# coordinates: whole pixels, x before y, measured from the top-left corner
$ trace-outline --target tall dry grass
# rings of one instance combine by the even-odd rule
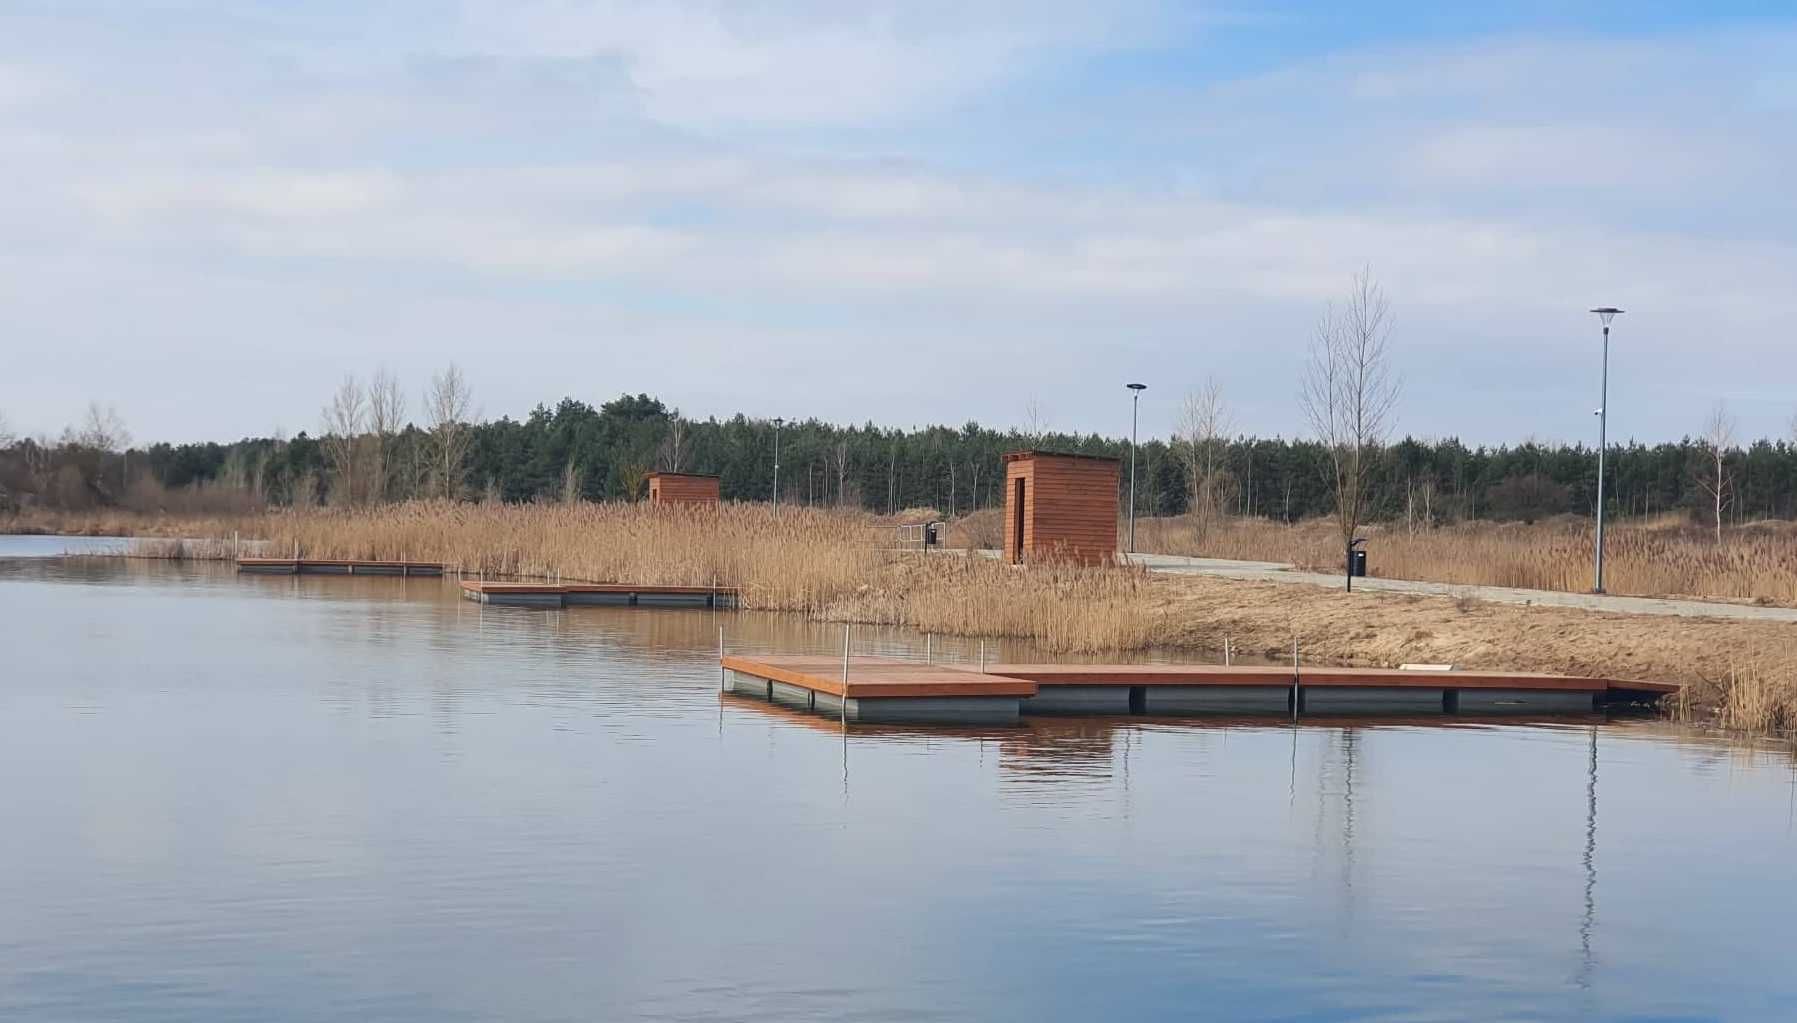
[[[777,521],[766,506],[738,505],[700,509],[611,504],[529,505],[414,502],[369,509],[284,511],[207,524],[181,523],[181,533],[191,537],[210,528],[268,540],[271,555],[439,561],[461,571],[489,575],[738,587],[746,607],[794,612],[817,618],[903,626],[941,634],[1021,637],[1053,652],[1091,654],[1185,646],[1217,647],[1230,636],[1238,649],[1278,657],[1301,633],[1307,657],[1327,663],[1392,664],[1412,660],[1691,682],[1692,717],[1749,732],[1787,731],[1797,726],[1797,641],[1779,624],[1660,619],[1369,594],[1351,600],[1324,588],[1154,575],[1135,569],[1094,569],[1038,564],[1023,568],[960,553],[894,550],[892,520],[854,512],[785,508]],[[1305,550],[1334,548],[1326,523],[1290,528],[1267,523],[1244,523],[1217,531],[1199,553],[1304,563]],[[1375,559],[1407,542],[1470,545],[1501,542],[1548,557],[1570,557],[1551,527],[1466,527],[1413,538],[1386,533],[1374,538]],[[225,556],[225,547],[179,543],[159,544],[171,556]],[[1686,544],[1677,530],[1659,530],[1659,543]]]
[[[736,587],[745,607],[797,612],[830,619],[906,626],[943,634],[1022,636],[1058,653],[1136,650],[1154,645],[1168,634],[1164,605],[1146,572],[1042,565],[1025,572],[991,560],[948,553],[893,550],[893,520],[855,512],[784,508],[777,520],[766,505],[726,505],[714,508],[661,507],[644,504],[511,505],[419,501],[368,509],[293,511],[267,514],[243,524],[267,541],[268,554],[321,558],[433,561],[465,573],[491,576]],[[195,557],[204,549],[187,545]]]
[[[1711,531],[1672,517],[1653,521],[1625,523],[1606,529],[1605,583],[1608,591],[1621,594],[1698,597],[1797,606],[1797,524],[1764,522],[1725,529],[1720,545]],[[1386,524],[1367,526],[1370,574],[1381,577],[1578,592],[1592,587],[1594,528],[1580,519],[1534,523],[1470,523],[1411,532]],[[1138,526],[1139,548],[1160,553],[1284,562],[1313,571],[1340,572],[1343,561],[1333,524],[1316,520],[1287,526],[1264,520],[1234,520],[1199,536],[1187,519],[1157,519]]]
[[[230,537],[234,532],[248,537],[266,518],[265,514],[219,515],[211,514],[190,514],[174,511],[144,513],[123,509],[76,511],[42,508],[31,508],[0,516],[0,534],[110,537]]]
[[[613,503],[542,505],[471,504],[440,501],[417,501],[371,508],[293,512],[267,516],[262,527],[273,552],[304,557],[431,561],[466,574],[740,588],[748,606],[813,612],[876,575],[886,558],[880,547],[892,534],[870,516],[805,509],[782,509],[777,521],[765,505],[730,505],[706,508]]]
[[[1724,728],[1748,733],[1787,735],[1797,731],[1797,678],[1784,674],[1770,674],[1757,671],[1731,670],[1719,687],[1720,691],[1714,700],[1716,722]]]

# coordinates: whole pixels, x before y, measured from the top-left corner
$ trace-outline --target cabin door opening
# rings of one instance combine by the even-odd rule
[[[1023,563],[1026,489],[1026,480],[1021,477],[1014,480],[1012,546],[1009,557],[1012,564],[1019,564]]]

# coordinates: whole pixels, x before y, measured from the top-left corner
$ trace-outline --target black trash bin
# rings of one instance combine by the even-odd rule
[[[1352,551],[1351,574],[1355,577],[1365,577],[1367,573],[1367,552],[1361,548],[1357,548]]]
[[[935,547],[940,544],[939,522],[932,522],[925,525],[924,544],[925,548]]]

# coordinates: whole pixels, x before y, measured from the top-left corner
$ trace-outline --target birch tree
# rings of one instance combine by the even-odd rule
[[[1696,483],[1713,505],[1714,540],[1719,546],[1722,542],[1723,513],[1733,498],[1733,480],[1727,466],[1727,453],[1736,445],[1734,420],[1727,410],[1725,403],[1718,401],[1707,418],[1699,443],[1706,453],[1705,466],[1696,477]]]
[[[366,496],[361,478],[360,451],[367,418],[367,398],[360,382],[352,375],[347,375],[321,413],[322,429],[321,446],[331,474],[331,502],[338,504],[354,504]]]
[[[437,496],[453,500],[459,499],[463,489],[466,460],[474,437],[471,420],[474,416],[471,392],[459,368],[452,362],[441,372],[433,375],[425,394],[424,412],[431,441],[433,491]]]
[[[387,500],[393,474],[394,438],[403,425],[407,403],[396,376],[382,366],[373,374],[368,391],[367,404],[368,415],[367,482],[369,499],[376,504]]]
[[[1201,542],[1223,516],[1228,505],[1233,482],[1226,466],[1227,437],[1232,427],[1229,411],[1218,383],[1212,378],[1185,398],[1181,415],[1181,433],[1178,446],[1181,459],[1186,465],[1190,487],[1190,507],[1195,529]]]
[[[1390,366],[1389,342],[1391,322],[1390,303],[1368,268],[1356,275],[1345,301],[1328,305],[1313,334],[1300,391],[1300,405],[1318,440],[1327,452],[1335,517],[1345,556],[1349,553],[1369,505],[1370,476],[1390,431],[1401,386]]]
[[[657,459],[660,471],[678,473],[682,471],[686,452],[687,424],[683,417],[676,411],[670,419],[667,432],[660,444]]]

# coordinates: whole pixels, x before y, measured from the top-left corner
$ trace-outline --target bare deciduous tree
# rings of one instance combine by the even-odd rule
[[[682,471],[686,452],[687,424],[677,411],[670,418],[668,429],[658,449],[657,463],[660,471],[677,473]]]
[[[1317,438],[1329,452],[1332,493],[1344,554],[1349,552],[1369,503],[1369,484],[1372,471],[1389,432],[1401,385],[1390,368],[1389,341],[1391,322],[1390,304],[1367,268],[1356,275],[1346,301],[1339,306],[1331,302],[1315,330],[1300,391],[1300,404]]]
[[[10,428],[9,423],[4,413],[0,411],[0,447],[10,447],[16,439]]]
[[[838,506],[845,503],[850,462],[850,447],[846,438],[838,441],[826,454],[828,464],[834,469],[837,478],[836,497]]]
[[[1033,447],[1041,444],[1049,429],[1049,423],[1043,407],[1038,399],[1032,395],[1026,402],[1021,432],[1028,445]]]
[[[565,465],[560,499],[562,504],[571,505],[579,503],[582,499],[584,484],[584,475],[572,457]]]
[[[1226,465],[1227,438],[1232,426],[1229,411],[1219,384],[1213,378],[1206,381],[1202,388],[1187,395],[1182,408],[1180,436],[1178,442],[1180,457],[1185,462],[1191,489],[1190,502],[1195,529],[1201,542],[1227,512],[1234,482]]]
[[[376,503],[384,502],[388,496],[394,472],[394,438],[403,425],[407,403],[397,377],[385,367],[377,368],[371,379],[367,399],[369,433],[367,483],[369,500]]]
[[[472,420],[474,416],[471,392],[459,368],[452,361],[443,372],[433,375],[425,398],[425,413],[432,442],[433,482],[436,494],[454,500],[461,496],[466,458],[473,439]]]
[[[122,450],[130,446],[131,436],[115,406],[109,404],[104,406],[96,401],[89,403],[80,428],[69,436],[73,442],[96,451],[110,453]]]
[[[471,392],[458,367],[452,362],[440,373],[433,375],[425,395],[424,410],[431,439],[433,491],[438,496],[454,500],[461,496],[466,459],[473,437],[471,421],[474,417]]]
[[[1727,466],[1727,455],[1735,445],[1735,424],[1724,402],[1718,401],[1707,418],[1699,442],[1707,454],[1705,468],[1696,475],[1696,484],[1710,499],[1713,505],[1715,542],[1720,545],[1722,541],[1723,514],[1733,498],[1733,480]]]
[[[1414,536],[1418,531],[1425,532],[1433,528],[1435,523],[1434,502],[1436,494],[1436,484],[1432,478],[1426,477],[1420,481],[1412,479],[1406,483],[1406,493],[1405,525],[1407,533]]]
[[[619,482],[624,490],[626,499],[633,502],[638,501],[643,492],[649,469],[643,464],[633,462],[623,465],[618,471]]]
[[[321,414],[322,436],[321,445],[330,468],[332,502],[336,504],[353,504],[367,496],[362,481],[360,452],[367,419],[367,399],[360,383],[353,375],[347,375]]]

